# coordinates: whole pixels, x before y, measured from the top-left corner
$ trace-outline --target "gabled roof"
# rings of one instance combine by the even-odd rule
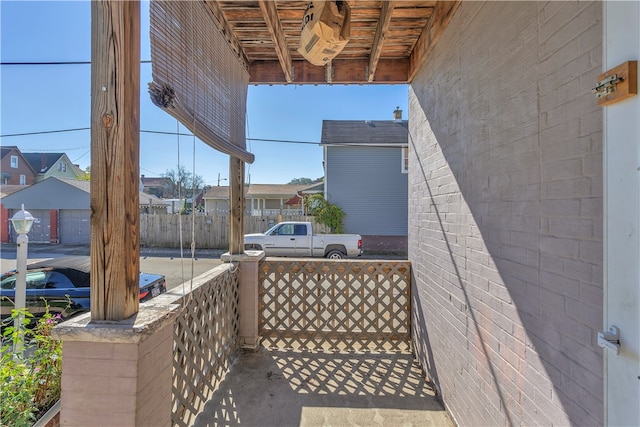
[[[299,191],[304,194],[317,193],[324,193],[324,180],[323,180],[306,186]]]
[[[23,189],[28,187],[28,185],[0,185],[0,198],[2,198]]]
[[[65,153],[22,153],[24,157],[34,170],[37,173],[45,174],[62,156],[65,156]]]
[[[163,199],[157,197],[151,194],[140,192],[139,195],[139,205],[143,206],[158,205],[170,205],[171,203]]]
[[[295,195],[299,191],[307,187],[307,185],[277,184],[252,184],[245,188],[245,196],[249,198],[256,197],[290,198]],[[205,194],[203,198],[208,199],[229,199],[229,186],[216,186],[210,188]]]
[[[247,194],[249,197],[262,196],[290,197],[295,194],[300,190],[306,187],[306,185],[278,184],[250,184]]]
[[[208,199],[229,199],[229,186],[213,186],[208,189],[204,194],[203,198]],[[247,191],[247,189],[245,186],[245,195]]]
[[[23,202],[28,209],[89,209],[90,205],[90,181],[70,179],[54,177],[51,177],[30,186],[19,186],[19,190],[3,197],[2,203],[6,208],[13,209],[19,209]],[[139,205],[167,205],[165,201],[154,196],[140,192],[139,195]],[[2,191],[6,187],[12,186],[2,186]]]
[[[165,177],[148,177],[142,176],[141,179],[142,182],[145,187],[162,187],[168,184],[169,182],[169,178]]]
[[[19,209],[23,203],[27,210],[46,209],[89,209],[90,205],[89,188],[89,181],[81,181],[51,177],[34,184],[26,187],[7,196],[2,199],[2,204],[9,209]]]
[[[81,180],[62,178],[55,178],[67,184],[75,187],[88,193],[90,193],[90,181],[86,180]]]
[[[7,155],[13,151],[20,151],[17,146],[2,146],[0,152],[0,159],[5,157]]]
[[[1,149],[0,159],[4,158],[11,153],[14,153],[20,156],[28,167],[32,170],[34,174],[38,174],[37,173],[33,168],[30,163],[26,158],[24,154],[20,150],[17,146],[2,146]],[[4,170],[3,172],[3,176],[5,174]]]
[[[358,145],[379,146],[408,145],[408,122],[405,120],[368,121],[356,120],[323,120],[321,143],[320,145]]]

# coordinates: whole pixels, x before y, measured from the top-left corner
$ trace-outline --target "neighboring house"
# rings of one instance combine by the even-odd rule
[[[245,189],[246,193],[245,200],[245,208],[249,215],[254,216],[270,216],[275,217],[279,215],[303,215],[303,202],[301,198],[297,197],[298,193],[309,186],[307,185],[273,184],[251,184]],[[228,213],[229,207],[228,201],[229,197],[229,186],[216,186],[209,189],[204,195],[205,211],[210,214],[222,213],[224,214]]]
[[[408,121],[397,119],[386,121],[323,120],[321,143],[324,149],[325,189],[325,197],[327,201],[338,206],[345,212],[344,227],[345,233],[356,233],[363,236],[363,250],[375,252],[396,251],[407,252],[408,194]]]
[[[90,181],[57,178],[52,177],[3,197],[0,202],[3,208],[7,210],[9,219],[15,212],[20,211],[22,204],[36,219],[29,235],[30,242],[37,243],[90,244]],[[140,193],[139,198],[141,213],[166,212],[166,206],[163,201],[151,195]],[[16,236],[12,226],[8,235],[11,241],[15,241]],[[9,226],[2,223],[3,227]]]
[[[145,175],[141,175],[141,181],[143,188],[144,193],[152,194],[160,198],[171,198],[175,196],[172,192],[171,180],[166,177],[145,177]]]
[[[7,185],[30,185],[36,183],[36,172],[34,169],[26,159],[17,146],[7,146],[1,148],[0,175],[1,173],[0,184]]]
[[[83,171],[77,166],[73,164],[65,153],[23,153],[25,158],[36,173],[36,182],[40,182],[52,177],[67,179],[77,179],[83,175]]]

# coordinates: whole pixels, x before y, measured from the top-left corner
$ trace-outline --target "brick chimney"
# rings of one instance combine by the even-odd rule
[[[394,122],[402,121],[402,110],[399,109],[399,106],[397,106],[393,113],[394,115]]]

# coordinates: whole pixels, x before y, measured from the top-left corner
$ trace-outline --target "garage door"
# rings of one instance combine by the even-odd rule
[[[60,243],[65,244],[90,244],[90,210],[60,210],[59,218],[60,230]]]

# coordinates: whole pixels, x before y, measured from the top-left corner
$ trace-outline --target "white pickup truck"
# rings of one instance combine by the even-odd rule
[[[331,259],[341,259],[347,257],[356,257],[362,254],[362,239],[360,235],[352,234],[324,234],[314,235],[311,222],[282,222],[272,227],[264,233],[244,235],[245,250],[264,250],[267,256],[319,257],[325,257]]]

